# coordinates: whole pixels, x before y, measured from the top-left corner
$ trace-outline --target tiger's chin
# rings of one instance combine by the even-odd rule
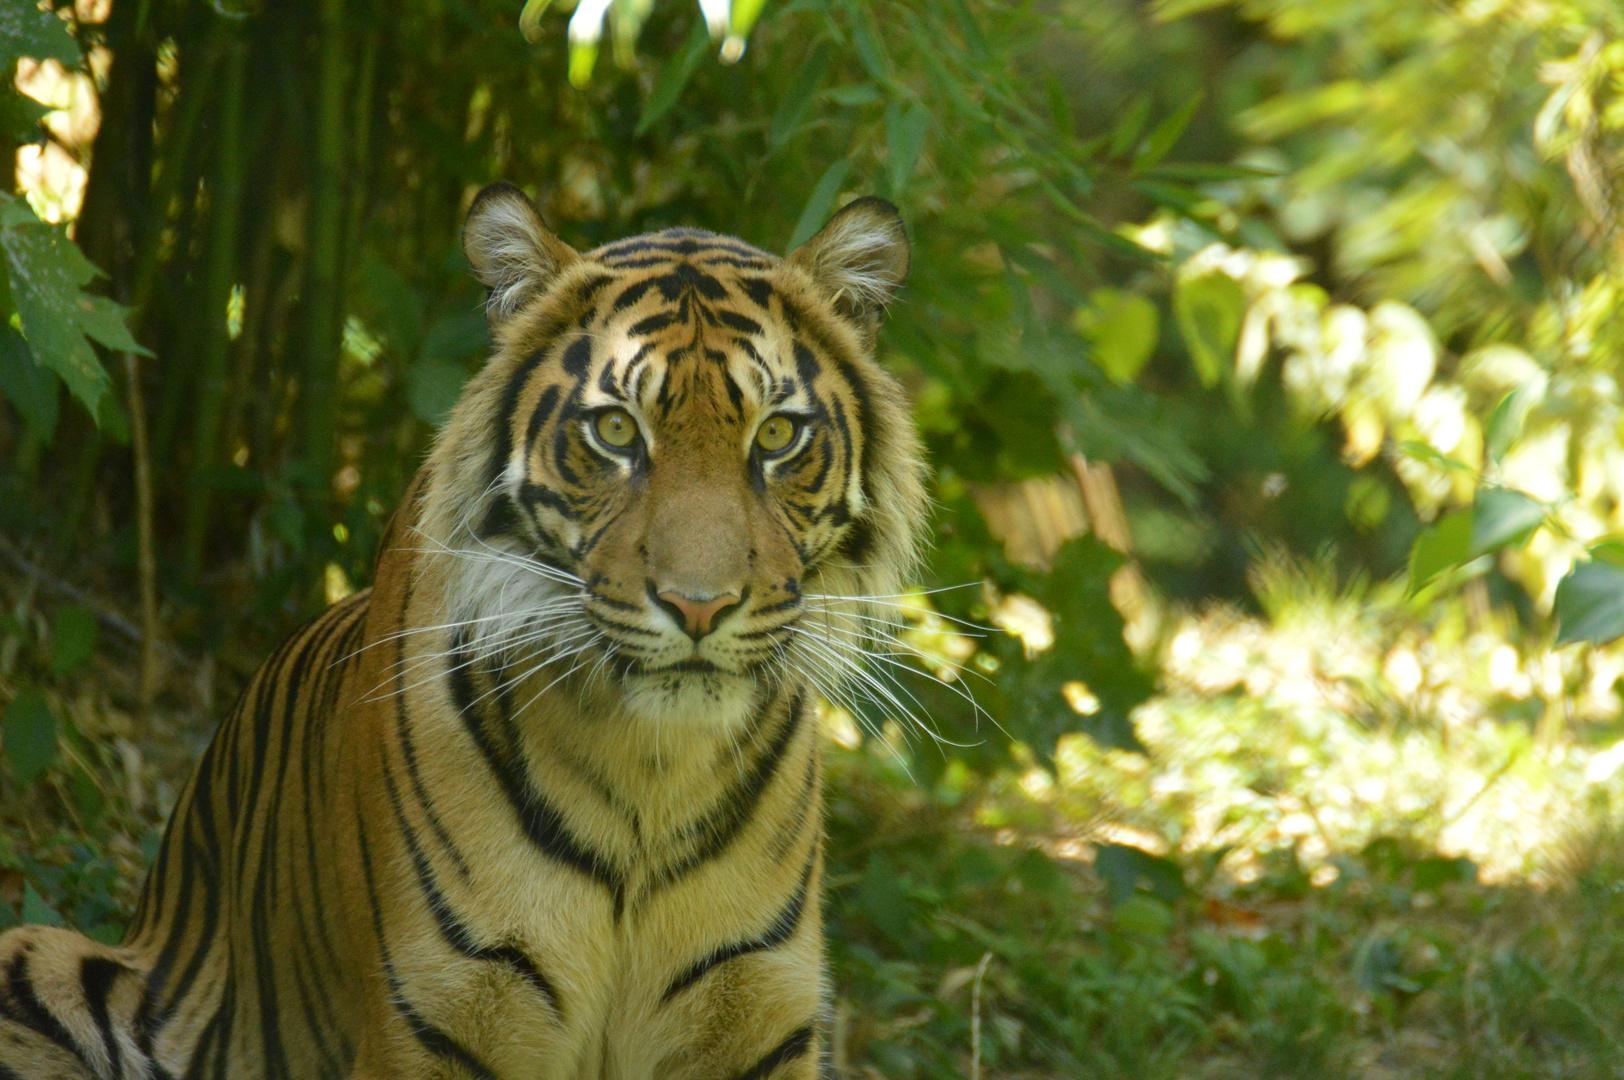
[[[703,663],[691,663],[664,669],[626,672],[621,681],[621,692],[626,711],[637,720],[665,727],[704,732],[727,732],[741,730],[762,701],[765,690],[752,675],[732,673]]]

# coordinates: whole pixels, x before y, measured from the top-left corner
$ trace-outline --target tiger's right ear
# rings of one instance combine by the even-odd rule
[[[462,233],[463,250],[476,276],[488,288],[487,313],[493,328],[505,322],[529,300],[541,294],[561,272],[579,258],[578,253],[548,230],[534,205],[515,184],[500,181],[482,189],[472,203]]]

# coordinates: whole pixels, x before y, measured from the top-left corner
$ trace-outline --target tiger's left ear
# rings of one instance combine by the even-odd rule
[[[542,294],[560,273],[579,258],[578,253],[548,230],[534,204],[513,183],[499,182],[482,189],[471,204],[462,234],[463,250],[476,276],[488,288],[487,314],[493,329],[505,322],[529,300]]]
[[[898,208],[886,200],[871,196],[858,199],[841,209],[816,235],[791,253],[786,261],[805,270],[813,279],[833,293],[837,309],[867,332],[873,332],[881,315],[904,282],[910,265],[910,247]]]

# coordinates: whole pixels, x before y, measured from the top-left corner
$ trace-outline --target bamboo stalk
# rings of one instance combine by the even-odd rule
[[[311,213],[309,222],[308,273],[306,285],[303,380],[299,391],[303,433],[303,455],[310,481],[326,493],[331,470],[336,414],[337,367],[343,312],[340,277],[343,235],[344,147],[346,125],[344,0],[322,0],[319,19],[320,61]]]
[[[191,468],[187,484],[181,562],[189,579],[195,579],[201,567],[218,458],[221,418],[225,404],[227,359],[231,345],[226,322],[227,303],[237,276],[238,242],[246,165],[243,116],[247,45],[240,37],[226,45],[223,96],[217,144],[215,182],[210,208],[210,247],[204,287],[203,348],[198,371]]]
[[[124,358],[128,390],[128,404],[136,497],[137,563],[141,636],[140,651],[139,699],[143,709],[150,708],[156,696],[161,679],[160,662],[160,627],[158,611],[157,578],[153,521],[153,500],[150,455],[139,355],[125,352]]]

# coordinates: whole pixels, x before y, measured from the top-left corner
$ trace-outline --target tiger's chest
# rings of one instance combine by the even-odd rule
[[[382,782],[369,807],[392,826],[372,861],[383,884],[368,886],[384,913],[381,948],[393,1008],[409,1033],[457,1046],[493,1077],[599,1080],[679,1080],[744,1075],[767,1043],[804,1028],[819,1009],[824,984],[818,894],[822,829],[817,746],[809,709],[803,701],[765,702],[754,730],[711,747],[678,744],[669,733],[597,732],[597,738],[547,738],[531,729],[474,726],[448,698],[409,726],[393,725],[375,747]]]

